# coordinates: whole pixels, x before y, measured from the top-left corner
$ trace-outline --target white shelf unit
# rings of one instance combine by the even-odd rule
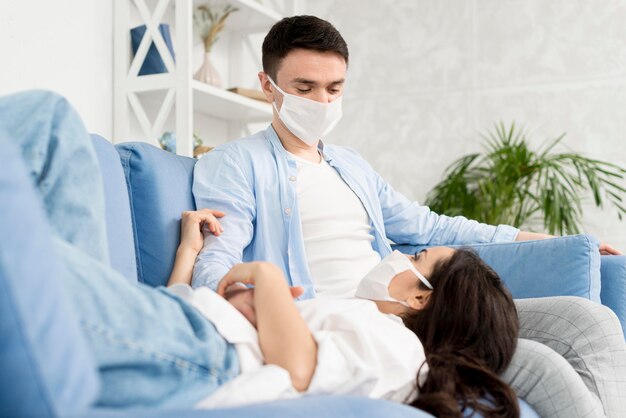
[[[178,155],[193,156],[194,118],[204,116],[218,119],[234,126],[242,127],[249,123],[270,122],[272,115],[271,104],[249,98],[197,81],[193,79],[193,50],[196,40],[193,36],[193,12],[195,7],[201,4],[217,5],[230,4],[240,9],[227,18],[226,27],[231,37],[231,43],[236,42],[242,50],[250,35],[266,33],[271,26],[282,18],[280,14],[254,0],[231,0],[217,2],[213,0],[115,0],[114,7],[114,110],[113,143],[137,138],[131,136],[131,123],[138,125],[145,140],[156,145],[168,120],[172,120],[177,140],[177,151]],[[156,47],[168,71],[160,74],[137,76],[152,41]],[[146,32],[133,58],[129,30],[138,23],[130,18],[133,13],[140,18],[139,24],[146,25]],[[166,18],[170,18],[174,53],[176,58],[174,62],[159,31],[159,26]],[[148,116],[140,95],[158,108],[154,118]],[[236,67],[241,61],[236,50],[228,52],[228,59],[232,61],[231,66]]]

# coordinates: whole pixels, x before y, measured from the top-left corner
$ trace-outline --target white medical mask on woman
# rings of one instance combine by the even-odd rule
[[[342,95],[329,103],[323,103],[286,93],[278,87],[274,81],[268,75],[268,78],[273,87],[283,95],[282,105],[279,112],[274,99],[273,105],[277,112],[281,121],[291,133],[309,145],[313,145],[317,140],[321,139],[331,132],[342,117]]]
[[[372,300],[397,302],[409,307],[407,302],[394,299],[389,292],[389,286],[394,277],[398,274],[408,270],[412,271],[426,287],[432,290],[433,288],[429,281],[416,269],[408,258],[399,251],[395,250],[378,264],[368,273],[364,276],[359,285],[356,292],[355,297]]]

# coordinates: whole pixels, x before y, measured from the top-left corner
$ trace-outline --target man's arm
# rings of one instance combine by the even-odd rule
[[[224,150],[214,150],[199,160],[194,169],[193,192],[197,209],[209,208],[222,211],[227,215],[220,220],[223,230],[219,237],[212,234],[205,234],[203,247],[197,258],[193,271],[192,287],[207,286],[215,290],[219,281],[233,265],[241,262],[244,248],[251,242],[253,235],[253,223],[256,213],[255,199],[252,184],[240,162],[236,163],[230,155]]]
[[[388,238],[399,244],[422,245],[460,245],[481,243],[514,241],[519,233],[519,229],[506,225],[494,226],[480,223],[461,216],[451,217],[434,213],[428,207],[409,200],[386,183],[379,174],[372,170],[375,176],[382,212],[386,234]]]
[[[458,245],[492,242],[502,242],[536,240],[555,238],[553,235],[523,231],[508,225],[500,225],[496,226],[484,224],[461,216],[451,217],[434,213],[429,208],[410,201],[400,193],[395,191],[381,176],[372,169],[373,173],[377,178],[378,191],[387,237],[399,244],[422,245]],[[605,255],[623,255],[620,251],[605,243],[600,243],[600,254]]]

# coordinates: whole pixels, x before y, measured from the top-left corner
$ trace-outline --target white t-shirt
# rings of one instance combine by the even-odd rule
[[[318,345],[316,369],[308,390],[301,395],[293,387],[287,371],[276,365],[264,365],[256,329],[228,302],[207,287],[193,289],[187,285],[179,284],[171,287],[171,291],[186,300],[214,324],[219,333],[228,341],[234,344],[240,361],[241,374],[195,406],[200,408],[227,407],[309,395],[334,394],[359,396],[403,402],[410,396],[415,396],[415,384],[418,370],[425,360],[423,346],[415,334],[406,328],[398,317],[381,313],[372,301],[357,299],[313,299],[296,302],[297,308],[311,331]],[[420,373],[420,380],[425,379],[429,367],[425,364]]]
[[[296,161],[297,167],[296,188],[303,237],[308,266],[317,295],[323,297],[348,298],[354,297],[355,291],[364,275],[380,262],[380,256],[372,247],[373,237],[369,217],[361,201],[335,170],[322,158],[320,163],[311,162],[290,154]]]

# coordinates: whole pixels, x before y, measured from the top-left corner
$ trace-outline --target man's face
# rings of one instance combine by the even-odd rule
[[[288,53],[279,66],[275,82],[284,92],[323,103],[331,102],[343,94],[343,90],[347,67],[345,60],[341,55],[333,52],[325,52],[303,49],[297,49]],[[267,73],[260,72],[259,76],[263,90],[269,101],[276,101],[277,108],[281,109],[283,97],[269,82]]]

